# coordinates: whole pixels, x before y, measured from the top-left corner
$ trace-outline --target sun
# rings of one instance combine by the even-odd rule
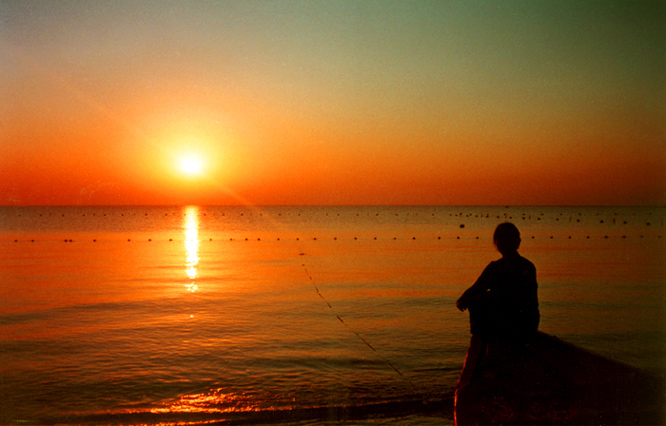
[[[203,168],[203,163],[200,158],[192,156],[188,156],[190,157],[185,157],[180,160],[180,165],[181,171],[189,175],[201,175]]]

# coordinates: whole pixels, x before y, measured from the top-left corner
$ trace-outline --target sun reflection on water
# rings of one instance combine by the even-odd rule
[[[184,243],[186,255],[186,273],[191,282],[185,286],[189,292],[195,292],[198,288],[197,284],[194,281],[198,276],[197,266],[199,262],[199,241],[198,230],[199,226],[198,217],[199,212],[197,206],[190,206],[185,208],[185,221],[184,226],[185,238]]]
[[[248,395],[240,395],[225,393],[221,387],[217,389],[210,389],[208,393],[191,394],[183,395],[176,401],[167,404],[163,407],[152,408],[150,412],[155,414],[162,413],[222,413],[245,412],[251,412],[260,411],[260,408],[253,402],[254,398]]]

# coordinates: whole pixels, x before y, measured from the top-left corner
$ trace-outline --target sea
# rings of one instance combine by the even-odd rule
[[[294,424],[453,425],[453,395],[470,339],[468,314],[456,310],[455,300],[473,283],[488,263],[499,258],[491,239],[497,224],[512,221],[522,232],[521,254],[536,264],[542,331],[590,351],[662,376],[666,375],[666,207],[370,206],[366,207],[138,206],[134,207],[0,207],[0,424],[121,425]]]

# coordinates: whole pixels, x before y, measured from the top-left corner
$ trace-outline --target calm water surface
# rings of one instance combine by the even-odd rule
[[[507,219],[517,224],[523,234],[522,254],[537,264],[542,330],[611,358],[661,374],[666,373],[666,250],[663,208],[447,207],[189,207],[98,207],[0,208],[0,419],[2,423],[116,424],[121,423],[168,424],[187,422],[198,424],[218,421],[268,423],[451,424],[454,387],[464,358],[469,337],[467,314],[455,310],[455,300],[476,279],[487,263],[499,257],[490,242],[495,225]]]

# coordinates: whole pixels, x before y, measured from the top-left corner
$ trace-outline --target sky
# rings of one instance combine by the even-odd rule
[[[56,1],[0,1],[0,205],[177,205],[666,205],[666,4],[662,1],[512,1],[371,1]]]

